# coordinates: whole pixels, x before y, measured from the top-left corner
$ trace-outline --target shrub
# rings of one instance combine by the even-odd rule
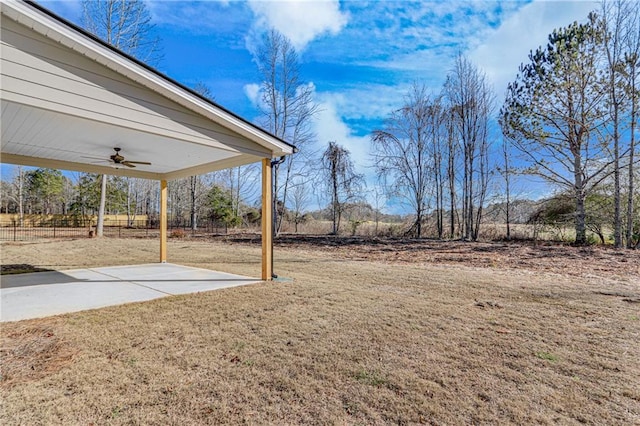
[[[169,236],[171,238],[184,238],[188,235],[187,234],[183,229],[176,229],[172,230]]]

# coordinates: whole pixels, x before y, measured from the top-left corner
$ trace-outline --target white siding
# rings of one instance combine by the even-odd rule
[[[84,56],[54,42],[3,16],[1,24],[2,32],[1,60],[2,74],[1,88],[3,100],[139,131],[224,150],[230,153],[245,153],[260,156],[270,156],[267,149],[236,135],[231,131],[153,92]]]

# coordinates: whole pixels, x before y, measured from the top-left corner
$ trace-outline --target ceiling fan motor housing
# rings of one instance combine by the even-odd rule
[[[125,158],[121,155],[118,153],[122,150],[120,149],[122,148],[114,147],[115,154],[111,155],[110,158],[113,163],[117,165],[123,165],[131,168],[135,168],[136,164],[145,165],[151,165],[151,163],[150,162],[138,161],[125,161]]]

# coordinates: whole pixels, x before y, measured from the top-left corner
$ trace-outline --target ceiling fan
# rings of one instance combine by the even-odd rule
[[[125,157],[120,154],[121,148],[117,147],[114,147],[115,154],[110,156],[110,161],[116,165],[116,166],[121,165],[131,168],[135,168],[137,164],[138,165],[151,165],[151,162],[133,161],[129,161],[125,159]]]

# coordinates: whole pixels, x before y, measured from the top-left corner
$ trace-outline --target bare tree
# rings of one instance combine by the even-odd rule
[[[375,230],[374,234],[377,238],[379,229],[380,214],[382,213],[382,209],[384,205],[384,188],[380,187],[381,186],[376,185],[373,190],[374,212]]]
[[[511,210],[511,182],[512,172],[509,159],[510,156],[508,138],[503,138],[502,148],[503,166],[498,168],[498,170],[503,176],[505,183],[505,205],[506,227],[506,238],[509,242],[511,239],[511,216],[510,218]]]
[[[260,170],[257,164],[251,164],[243,166],[236,167],[218,172],[216,172],[217,180],[221,185],[229,190],[229,194],[231,198],[232,208],[233,214],[237,217],[242,217],[244,212],[241,209],[243,205],[243,200],[251,200],[257,197],[259,188]]]
[[[435,213],[437,238],[442,239],[444,235],[444,200],[445,192],[444,188],[445,172],[443,169],[443,157],[445,145],[442,143],[443,133],[446,133],[446,112],[443,104],[441,98],[435,98],[428,118],[430,134],[430,146],[432,159],[433,177],[433,192],[435,196]]]
[[[601,19],[598,20],[597,24],[604,38],[602,42],[605,54],[605,73],[607,80],[608,109],[610,124],[613,128],[611,132],[613,143],[614,211],[613,215],[614,243],[617,248],[622,246],[621,186],[620,171],[621,143],[620,139],[622,115],[622,110],[626,101],[622,85],[624,69],[625,22],[629,15],[629,6],[627,0],[603,1],[600,6]]]
[[[0,180],[0,213],[7,213],[11,212],[15,213],[17,210],[16,206],[17,206],[14,188],[12,183],[4,180]]]
[[[126,198],[125,205],[127,217],[127,226],[133,226],[135,221],[140,201],[140,190],[139,179],[127,177],[125,177],[124,182],[126,194]]]
[[[454,120],[454,114],[453,109],[449,109],[445,114],[445,121],[447,140],[446,148],[447,156],[447,175],[449,198],[449,206],[450,210],[449,215],[449,238],[453,239],[455,237],[456,225],[459,229],[459,218],[457,206],[457,197],[456,182],[457,176],[456,169],[459,150],[459,143],[455,137]]]
[[[158,36],[154,35],[154,25],[151,20],[151,16],[144,0],[83,0],[82,4],[83,10],[82,20],[84,28],[111,45],[136,58],[147,63],[156,64],[161,59],[160,40]]]
[[[341,218],[345,204],[353,202],[361,197],[360,193],[364,185],[364,179],[362,175],[357,173],[351,160],[349,151],[335,142],[330,142],[327,148],[323,153],[321,161],[323,181],[326,188],[330,196],[330,205],[332,216],[332,235],[338,235],[339,231]]]
[[[295,233],[298,233],[298,225],[304,221],[304,212],[310,200],[310,194],[307,182],[301,179],[292,181],[292,218],[295,228]]]
[[[202,198],[202,196],[205,192],[202,182],[202,177],[198,175],[188,177],[189,203],[189,221],[191,230],[193,231],[197,230],[198,226],[198,214],[200,201]]]
[[[83,0],[83,14],[82,19],[85,29],[111,45],[143,61],[150,63],[158,62],[160,58],[159,38],[153,35],[153,25],[151,21],[151,17],[144,0]],[[96,235],[100,237],[103,235],[104,213],[106,201],[107,175],[101,175],[101,194]]]
[[[96,228],[96,237],[103,237],[104,219],[106,204],[107,182],[108,176],[104,174],[102,176],[101,174],[100,198],[98,214]]]
[[[429,139],[431,135],[430,127],[438,121],[432,119],[434,114],[440,114],[439,105],[428,95],[424,85],[415,84],[406,97],[404,107],[392,113],[386,124],[384,129],[376,130],[372,133],[372,151],[373,162],[379,177],[385,184],[385,188],[388,198],[398,198],[403,200],[413,209],[415,220],[411,228],[418,239],[422,236],[422,223],[428,207],[429,197],[429,187],[432,180],[433,168],[431,150]]]
[[[626,244],[627,248],[632,248],[638,244],[633,242],[634,222],[635,217],[634,210],[635,181],[636,145],[636,135],[638,112],[638,104],[640,101],[640,87],[637,86],[640,79],[640,3],[635,3],[629,3],[629,9],[625,28],[626,38],[624,59],[625,77],[625,87],[629,101],[630,106],[629,115],[629,148],[627,201],[626,222]],[[637,242],[640,243],[640,237]]]
[[[494,95],[488,84],[486,76],[481,72],[464,56],[459,55],[455,63],[454,68],[447,78],[444,90],[450,104],[455,132],[461,146],[464,164],[463,171],[463,207],[463,235],[465,239],[477,240],[482,216],[484,202],[487,192],[489,176],[489,139],[488,134],[489,120],[494,108]]]
[[[18,214],[18,222],[19,226],[23,226],[24,220],[24,204],[25,174],[23,166],[18,166],[13,169],[13,176],[11,182],[2,181],[2,189],[0,197],[3,207],[5,213],[13,212]]]
[[[73,203],[76,193],[75,185],[70,179],[65,177],[63,183],[63,187],[61,197],[61,212],[64,216],[68,214]]]
[[[19,221],[19,226],[24,226],[24,188],[25,174],[22,166],[17,166],[16,176],[14,180],[15,181],[16,191],[16,202],[18,207]]]
[[[260,88],[261,100],[260,106],[263,116],[262,125],[274,135],[295,145],[299,150],[299,154],[284,157],[274,163],[273,171],[274,175],[274,212],[279,211],[276,207],[279,202],[286,207],[289,196],[288,192],[291,180],[303,171],[298,165],[303,162],[308,154],[309,145],[315,137],[311,128],[311,121],[318,109],[313,100],[313,87],[301,81],[299,61],[296,51],[288,39],[276,30],[270,30],[265,36],[255,57],[262,80]],[[276,235],[281,230],[283,215],[274,216]]]
[[[206,198],[211,185],[208,181],[208,175],[199,175],[171,181],[168,184],[168,213],[170,216],[170,223],[174,226],[187,226],[193,231],[197,230],[198,219],[205,208]]]
[[[184,227],[188,226],[192,230],[196,230],[199,215],[203,209],[203,205],[205,201],[206,195],[210,186],[206,184],[203,176],[191,176],[186,178],[174,180],[168,183],[168,193],[167,208],[172,226]]]
[[[212,102],[215,98],[212,93],[211,88],[205,83],[201,81],[197,81],[195,85],[193,86],[193,90],[200,95],[206,98]]]

